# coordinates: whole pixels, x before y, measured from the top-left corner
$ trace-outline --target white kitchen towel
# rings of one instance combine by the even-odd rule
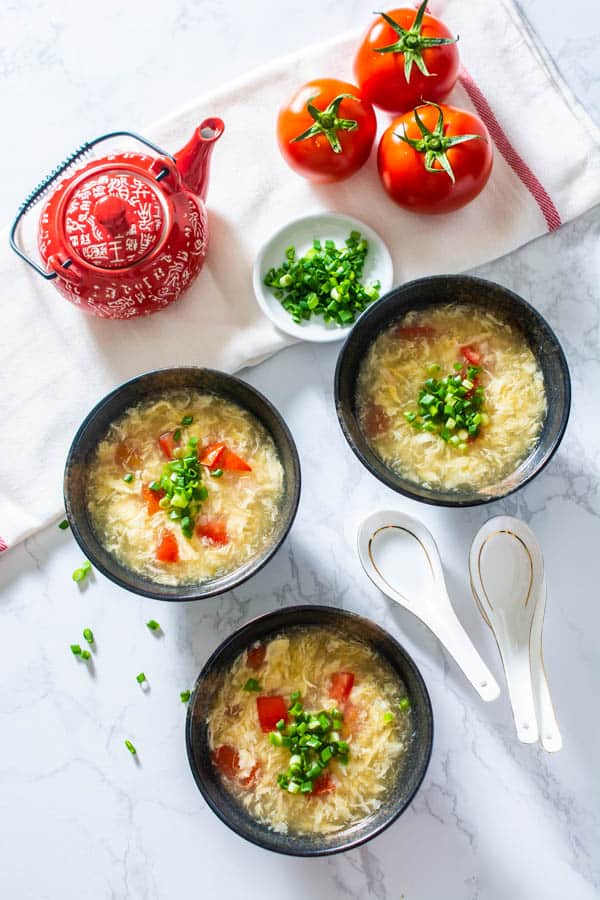
[[[327,75],[352,81],[352,60],[360,35],[354,34],[282,59],[180,110],[147,130],[146,135],[173,153],[185,143],[196,125],[207,115],[220,115],[226,122],[226,132],[214,149],[208,198],[211,233],[207,262],[197,281],[173,306],[149,318],[126,321],[106,321],[89,317],[70,304],[10,251],[6,233],[1,236],[0,269],[2,304],[0,391],[4,432],[0,457],[0,549],[5,549],[53,521],[62,512],[61,485],[65,456],[76,427],[90,408],[108,391],[130,377],[150,369],[180,364],[206,365],[232,371],[257,362],[289,343],[260,312],[253,295],[251,269],[257,249],[269,234],[293,217],[325,209],[339,210],[363,219],[382,235],[393,253],[396,283],[427,274],[465,270],[502,255],[572,219],[600,201],[600,141],[597,129],[578,105],[509,0],[432,0],[431,7],[458,35],[463,70],[448,102],[473,109],[485,120],[496,146],[492,177],[482,194],[465,209],[445,216],[426,217],[403,211],[386,198],[377,176],[374,154],[358,175],[340,184],[315,187],[293,173],[282,161],[275,140],[276,111],[298,85],[312,77]],[[30,216],[30,228],[40,209],[39,204]]]

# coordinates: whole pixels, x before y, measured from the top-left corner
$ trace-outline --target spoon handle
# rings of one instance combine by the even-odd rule
[[[530,646],[531,668],[533,691],[540,734],[540,741],[544,749],[548,752],[556,752],[562,748],[562,739],[551,697],[544,665],[542,643],[542,632],[546,601],[546,587],[544,583],[535,612],[532,626]]]
[[[499,685],[477,651],[471,640],[453,611],[448,600],[448,607],[444,613],[444,621],[435,621],[431,620],[425,623],[436,635],[484,701],[488,702],[496,699],[500,693]]]
[[[538,725],[532,687],[532,681],[529,652],[529,647],[523,643],[517,646],[507,643],[500,647],[518,739],[525,743],[535,743],[539,737]]]

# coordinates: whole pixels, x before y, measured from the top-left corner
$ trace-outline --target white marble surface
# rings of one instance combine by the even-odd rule
[[[170,900],[175,897],[417,900],[589,900],[600,895],[599,656],[598,554],[600,527],[598,406],[600,303],[599,214],[592,214],[480,271],[529,297],[555,327],[569,356],[574,382],[573,418],[558,456],[533,485],[486,510],[438,510],[404,501],[370,478],[346,447],[332,410],[332,376],[337,348],[304,346],[290,349],[245,375],[282,409],[297,439],[303,466],[303,495],[294,531],[272,563],[240,591],[199,604],[163,605],[126,594],[98,576],[81,592],[69,577],[82,556],[69,534],[51,528],[4,556],[0,568],[0,895],[8,900]],[[202,801],[187,768],[183,737],[185,709],[178,700],[216,644],[252,615],[297,602],[329,602],[372,616],[403,641],[421,668],[432,695],[436,725],[434,754],[423,788],[410,809],[392,828],[362,849],[327,860],[297,860],[270,855],[242,841],[215,818]],[[0,49],[1,211],[4,221],[36,179],[82,139],[119,125],[138,129],[190,96],[262,61],[267,53],[283,52],[367,18],[372,7],[366,0],[232,3],[146,0],[107,0],[100,6],[68,0],[3,0]],[[516,741],[495,644],[476,613],[467,583],[466,560],[471,539],[486,516],[503,511],[523,516],[537,532],[546,556],[551,596],[546,622],[545,653],[566,748],[555,757]],[[438,538],[455,607],[504,689],[497,703],[483,705],[435,641],[408,613],[392,608],[363,575],[354,550],[356,525],[367,512],[389,503],[421,516]],[[575,92],[600,121],[600,13],[597,0],[571,0],[567,20],[559,0],[522,0],[522,5]],[[95,631],[98,649],[89,673],[67,651],[86,625]],[[165,635],[157,640],[143,625],[150,616],[160,620]],[[150,693],[141,694],[134,676],[143,668],[150,681]],[[140,750],[136,763],[122,745],[129,736]]]

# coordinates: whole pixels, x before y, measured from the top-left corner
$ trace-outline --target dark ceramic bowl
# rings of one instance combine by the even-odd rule
[[[125,383],[110,393],[93,408],[77,431],[68,454],[64,477],[64,497],[66,514],[75,538],[92,565],[117,584],[135,593],[160,600],[195,600],[214,596],[237,587],[263,567],[283,542],[294,520],[299,500],[301,479],[298,455],[293,438],[282,416],[268,400],[254,388],[236,377],[214,370],[192,367],[183,367],[153,371],[139,376]],[[180,389],[191,389],[212,393],[234,402],[254,415],[274,440],[284,471],[284,487],[278,522],[270,542],[261,552],[227,575],[203,582],[174,585],[160,584],[128,569],[106,550],[93,529],[87,509],[86,488],[88,467],[99,442],[105,435],[111,423],[129,408],[141,401],[155,398],[163,393]]]
[[[444,275],[418,279],[393,290],[367,310],[360,318],[343,346],[338,359],[335,375],[335,403],[339,422],[350,447],[365,467],[382,482],[397,492],[413,499],[440,506],[467,507],[495,501],[517,490],[533,479],[550,460],[560,444],[568,422],[571,398],[570,377],[565,355],[554,332],[544,318],[524,299],[501,285],[476,277],[461,275]],[[455,491],[430,489],[402,477],[387,466],[372,450],[359,425],[356,407],[356,383],[361,363],[374,339],[393,322],[412,310],[420,310],[453,302],[474,304],[491,311],[520,330],[525,337],[542,370],[547,400],[547,414],[537,444],[515,471],[497,483],[478,490]]]
[[[325,606],[299,606],[272,612],[252,620],[223,642],[208,660],[198,677],[188,709],[186,724],[186,743],[189,762],[196,784],[210,807],[222,821],[239,835],[263,848],[285,854],[304,857],[327,855],[352,849],[376,836],[396,820],[409,805],[423,781],[431,755],[433,739],[433,720],[430,698],[422,677],[411,657],[387,632],[371,621],[352,613]],[[289,629],[313,625],[334,628],[337,633],[370,644],[403,680],[411,701],[414,727],[413,737],[406,759],[380,808],[362,821],[330,835],[281,834],[256,821],[236,801],[223,785],[221,777],[212,764],[208,740],[207,719],[224,674],[240,653],[257,640],[265,641]]]

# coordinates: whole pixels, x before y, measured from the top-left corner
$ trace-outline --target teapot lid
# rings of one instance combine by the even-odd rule
[[[65,237],[74,254],[88,264],[99,268],[112,269],[127,267],[137,263],[153,251],[162,238],[167,217],[163,195],[156,182],[137,171],[116,168],[112,169],[100,168],[74,186],[72,193],[66,199],[64,222]]]

